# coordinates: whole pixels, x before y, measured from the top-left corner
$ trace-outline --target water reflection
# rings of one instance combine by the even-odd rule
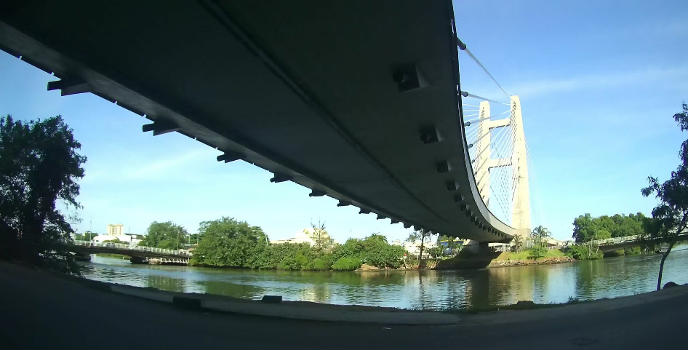
[[[86,278],[179,292],[209,293],[256,300],[266,294],[281,295],[287,300],[300,300],[324,303],[387,306],[414,309],[432,309],[436,310],[478,308],[509,304],[522,300],[532,300],[537,303],[561,303],[573,298],[586,300],[635,294],[654,290],[659,256],[634,256],[565,264],[454,271],[316,272],[260,271],[203,268],[176,266],[132,265],[126,260],[96,257],[86,265],[83,273]],[[688,251],[677,250],[670,255],[665,268],[665,281],[671,280],[680,284],[688,282],[685,272],[688,267]]]
[[[182,278],[172,278],[168,276],[154,275],[147,275],[145,278],[146,283],[146,287],[175,292],[183,292],[186,290],[184,288],[185,282]]]

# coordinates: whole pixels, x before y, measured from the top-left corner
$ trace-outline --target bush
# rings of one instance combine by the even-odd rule
[[[336,271],[352,271],[358,268],[362,265],[362,260],[357,257],[343,257],[333,262],[332,269]]]
[[[536,260],[543,257],[547,254],[547,248],[539,246],[537,246],[528,250],[528,257]]]
[[[361,262],[381,268],[389,267],[394,268],[400,267],[403,263],[404,248],[400,246],[391,245],[387,242],[386,237],[379,234],[373,234],[363,239],[349,239],[342,245],[335,247],[332,254],[335,261],[343,257],[356,257]]]
[[[573,258],[577,260],[591,260],[598,259],[603,257],[603,253],[596,247],[591,247],[585,244],[578,245],[573,245],[568,248],[565,252],[566,255]]]
[[[257,267],[264,269],[297,270],[308,270],[312,269],[313,262],[318,257],[318,253],[306,243],[294,244],[296,243],[285,243],[283,244],[272,244],[266,247],[258,259]]]
[[[323,257],[319,257],[312,261],[312,263],[310,264],[308,269],[311,270],[320,271],[329,270],[331,266],[331,264],[329,260]]]

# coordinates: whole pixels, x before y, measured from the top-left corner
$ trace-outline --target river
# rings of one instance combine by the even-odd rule
[[[521,300],[531,300],[537,303],[563,303],[571,299],[588,300],[631,295],[655,290],[660,255],[606,258],[599,260],[560,264],[493,268],[476,270],[442,271],[334,272],[302,272],[217,269],[181,266],[135,265],[126,260],[94,255],[90,263],[85,263],[83,275],[89,279],[178,292],[216,294],[249,299],[259,299],[264,295],[282,295],[285,300],[313,301],[323,303],[397,307],[406,309],[447,310],[488,307],[511,304]],[[681,284],[688,283],[688,247],[684,246],[672,251],[665,265],[663,282],[672,281]]]

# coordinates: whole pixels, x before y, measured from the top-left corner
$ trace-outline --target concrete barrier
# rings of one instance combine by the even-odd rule
[[[348,305],[337,305],[295,301],[284,301],[280,303],[267,303],[257,300],[246,300],[216,295],[175,293],[151,289],[98,282],[103,285],[108,285],[111,292],[167,303],[187,309],[206,310],[270,317],[305,320],[341,322],[387,324],[392,325],[438,325],[455,324],[460,321],[460,316],[454,313],[429,311],[416,311],[391,308]],[[93,286],[92,280],[87,284]]]

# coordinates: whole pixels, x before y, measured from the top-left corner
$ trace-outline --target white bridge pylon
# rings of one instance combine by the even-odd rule
[[[477,155],[473,161],[476,183],[480,194],[486,205],[490,208],[490,199],[500,195],[504,198],[495,198],[502,200],[510,201],[511,213],[511,226],[518,230],[519,235],[527,236],[531,230],[529,184],[528,175],[526,142],[523,127],[520,101],[518,95],[510,96],[510,105],[509,118],[491,120],[490,101],[481,101],[478,110],[478,127],[475,144]],[[510,136],[499,140],[511,143],[508,145],[500,145],[511,148],[510,156],[493,158],[493,150],[492,130],[511,126],[511,131],[506,133]],[[505,167],[511,167],[511,179],[505,179],[510,180],[511,186],[501,187],[500,191],[505,193],[492,193],[496,191],[491,184],[491,170]]]

